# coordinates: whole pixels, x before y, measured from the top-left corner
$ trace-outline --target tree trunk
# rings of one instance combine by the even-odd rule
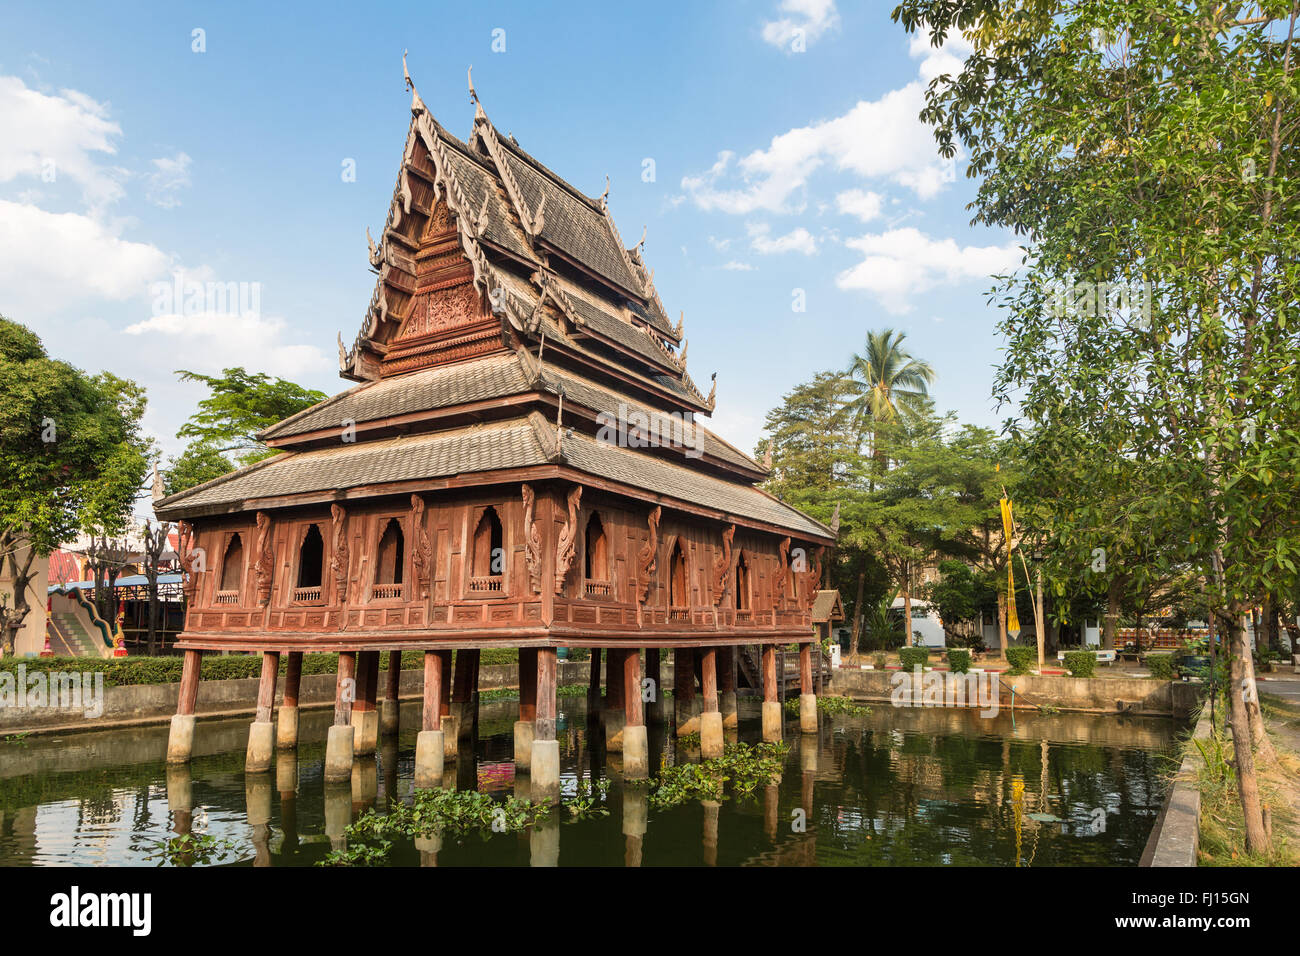
[[[903,589],[905,622],[905,643],[908,647],[913,645],[912,616],[911,579],[909,566],[903,576]]]
[[[1004,658],[1007,645],[1007,603],[1005,594],[999,590],[998,597],[998,622],[999,652]]]
[[[863,597],[865,573],[861,572],[858,577],[854,616],[849,657],[854,660],[858,654],[859,638],[863,616]]]
[[[1242,612],[1239,608],[1230,608],[1226,622],[1230,640],[1231,662],[1230,666],[1229,709],[1239,792],[1244,819],[1247,850],[1252,853],[1267,853],[1271,847],[1264,824],[1252,745],[1246,697],[1253,689],[1245,678],[1244,662],[1249,653]]]
[[[1242,664],[1244,686],[1248,688],[1248,699],[1246,705],[1252,743],[1259,752],[1260,757],[1270,762],[1275,762],[1277,758],[1276,753],[1265,729],[1259,700],[1252,655],[1247,641],[1246,652],[1243,657]]]
[[[1115,646],[1115,639],[1119,613],[1119,582],[1117,578],[1110,581],[1107,590],[1107,609],[1103,623],[1102,648],[1109,650],[1113,650]]]

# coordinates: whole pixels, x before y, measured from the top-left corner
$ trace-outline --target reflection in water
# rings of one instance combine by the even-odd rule
[[[588,720],[582,698],[564,698],[560,734],[563,792],[608,780],[607,814],[572,820],[564,810],[525,833],[397,841],[391,854],[394,865],[627,865],[888,865],[919,864],[1036,866],[1137,863],[1165,790],[1160,759],[1171,751],[1175,726],[1168,720],[1077,715],[1004,715],[985,721],[972,711],[876,708],[866,716],[824,718],[819,734],[800,737],[794,719],[785,724],[791,748],[781,779],[748,795],[651,811],[644,789],[623,783],[621,755],[605,753],[599,719]],[[298,752],[280,752],[270,773],[243,773],[246,720],[202,723],[193,767],[169,768],[163,763],[166,730],[116,731],[0,743],[0,865],[139,865],[165,838],[194,834],[234,843],[241,863],[262,866],[310,865],[346,845],[345,827],[360,813],[411,800],[414,745],[419,703],[403,707],[404,734],[383,739],[376,756],[356,761],[350,782],[326,786],[323,781],[324,739],[331,711],[303,711]],[[513,702],[483,704],[476,731],[447,765],[444,786],[530,798],[531,779],[512,762]],[[649,726],[650,766],[700,759],[697,747],[679,749],[663,723]],[[740,740],[757,740],[757,705],[741,703]],[[181,865],[203,862],[192,857],[172,860]]]

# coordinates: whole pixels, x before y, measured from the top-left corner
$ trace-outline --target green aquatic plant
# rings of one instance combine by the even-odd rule
[[[588,781],[578,780],[573,796],[564,798],[563,804],[574,820],[585,819],[609,815],[609,809],[603,805],[607,797],[609,785],[609,780],[601,779],[594,786]]]
[[[785,757],[790,750],[785,742],[751,744],[737,743],[727,745],[722,756],[695,763],[664,766],[649,783],[649,804],[657,809],[664,809],[694,800],[722,801],[726,796],[726,785],[730,782],[733,795],[748,795],[760,786],[766,786],[779,778]]]
[[[160,838],[152,842],[150,852],[145,855],[146,860],[157,861],[157,865],[204,865],[225,862],[227,858],[237,857],[237,845],[230,840],[209,835],[183,834],[178,836]]]
[[[850,698],[838,696],[818,696],[817,701],[817,708],[820,713],[831,715],[863,716],[871,713],[870,707],[855,704]],[[784,708],[787,713],[793,716],[798,716],[800,709],[800,704],[798,698],[794,698],[785,702]]]

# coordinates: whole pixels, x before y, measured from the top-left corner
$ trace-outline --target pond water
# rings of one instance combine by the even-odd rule
[[[558,815],[527,832],[443,839],[439,848],[399,841],[390,855],[395,865],[902,865],[1136,865],[1162,802],[1178,724],[1162,719],[1003,712],[992,719],[955,709],[897,709],[877,703],[866,716],[823,715],[819,734],[800,737],[797,719],[787,718],[785,732],[790,748],[780,781],[745,797],[647,811],[643,789],[623,786],[619,754],[605,755],[599,721],[589,726],[582,698],[560,698],[562,786],[571,793],[579,780],[609,779],[604,815],[568,821]],[[160,842],[188,829],[219,841],[229,865],[309,866],[343,843],[342,829],[361,811],[411,799],[418,702],[403,706],[401,735],[383,741],[377,758],[356,764],[351,786],[323,784],[324,739],[333,709],[303,711],[298,755],[281,754],[273,773],[246,777],[242,769],[248,720],[199,721],[192,767],[165,767],[166,726],[0,741],[0,865],[156,865]],[[449,767],[446,785],[527,797],[529,780],[511,762],[514,701],[482,703],[477,740]],[[651,766],[700,758],[652,721],[650,732]],[[739,740],[759,740],[759,704],[742,700]]]

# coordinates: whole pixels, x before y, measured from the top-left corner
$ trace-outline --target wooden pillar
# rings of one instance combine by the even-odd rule
[[[399,698],[401,669],[401,651],[390,651],[388,657],[388,668],[386,676],[385,700],[396,702]]]
[[[703,712],[708,713],[719,711],[718,694],[717,665],[717,647],[707,647],[702,650],[701,672],[702,680]]]
[[[299,702],[300,686],[303,653],[290,651],[287,656],[287,661],[283,700],[282,707],[292,707],[296,708]]]
[[[469,703],[474,689],[475,671],[479,654],[478,650],[461,649],[456,651],[454,677],[451,701],[455,703]]]
[[[519,714],[519,721],[535,721],[537,714],[537,702],[539,653],[537,648],[519,648],[519,691],[520,695]]]
[[[643,696],[641,692],[641,663],[640,652],[637,647],[624,650],[622,665],[622,685],[624,701],[626,727],[638,727],[644,725],[644,715]]]
[[[556,672],[556,649],[552,647],[543,647],[534,651],[536,676],[534,706],[535,714],[535,727],[534,740],[550,741],[556,739],[557,699]]]
[[[717,648],[717,656],[716,679],[719,693],[727,693],[736,691],[736,649],[733,645]]]
[[[653,690],[653,701],[657,704],[662,700],[660,649],[656,647],[646,648],[645,657],[645,676],[652,682],[651,686]]]
[[[610,648],[607,653],[606,674],[606,707],[613,712],[625,708],[626,702],[625,671],[625,648]]]
[[[800,645],[800,686],[802,694],[813,694],[817,692],[813,683],[812,668],[812,642],[806,642]]]
[[[356,652],[340,652],[338,659],[334,725],[348,726],[351,722],[352,700],[356,695]]]
[[[268,723],[272,720],[279,663],[279,652],[263,652],[262,660],[255,721]]]
[[[355,698],[352,708],[353,712],[366,712],[375,709],[377,694],[378,670],[379,659],[377,651],[364,651],[358,653],[356,659],[355,684]]]
[[[686,702],[694,701],[695,695],[694,672],[694,649],[689,647],[677,647],[674,652],[674,690],[675,696],[679,701]]]
[[[201,652],[197,650],[185,650],[182,674],[179,690],[177,713],[181,715],[194,715],[196,706],[201,667]]]
[[[440,731],[440,726],[443,673],[443,660],[439,651],[426,650],[424,656],[424,676],[422,726],[422,731]]]
[[[602,648],[592,648],[590,652],[589,675],[589,683],[587,696],[588,702],[588,714],[592,714],[600,699]]]
[[[768,643],[761,645],[761,655],[762,667],[763,697],[765,702],[778,702],[777,665],[776,645]]]
[[[451,687],[453,675],[452,670],[453,659],[451,650],[442,650],[438,652],[441,656],[442,666],[441,698],[440,711],[443,716],[450,714],[451,692]]]

